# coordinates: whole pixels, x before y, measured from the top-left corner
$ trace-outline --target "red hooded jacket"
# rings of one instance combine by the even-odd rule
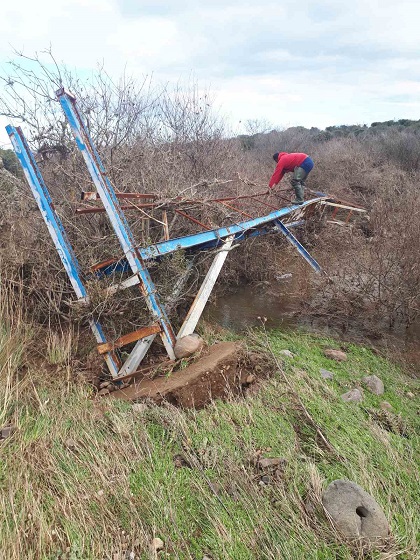
[[[278,158],[278,162],[275,170],[271,178],[269,183],[269,187],[271,188],[280,182],[283,177],[285,173],[294,171],[295,167],[300,166],[303,162],[309,155],[302,153],[292,153],[280,152]]]

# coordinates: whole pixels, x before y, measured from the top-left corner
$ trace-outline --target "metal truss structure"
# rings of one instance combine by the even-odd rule
[[[137,286],[144,298],[152,320],[150,324],[112,341],[107,341],[100,323],[92,318],[89,323],[97,343],[98,351],[104,358],[113,380],[121,380],[135,373],[156,336],[160,336],[170,359],[175,359],[174,348],[176,340],[190,334],[194,331],[229,252],[233,246],[249,238],[276,232],[280,232],[317,273],[321,271],[321,267],[291,232],[289,228],[302,224],[313,215],[316,209],[324,211],[327,206],[333,207],[333,219],[340,208],[348,213],[344,223],[348,222],[353,212],[365,212],[361,208],[351,204],[343,204],[322,193],[318,193],[311,199],[299,206],[293,205],[277,209],[263,200],[265,193],[215,199],[203,201],[178,198],[166,206],[158,201],[156,195],[137,193],[116,193],[111,183],[78,109],[74,96],[62,89],[56,93],[97,192],[82,193],[82,200],[89,201],[101,200],[103,207],[81,208],[77,213],[106,212],[122,250],[121,258],[108,260],[91,267],[98,279],[116,272],[126,272],[130,275],[124,280],[107,288],[106,293],[112,294],[120,290]],[[176,301],[182,288],[184,278],[176,282],[170,302],[163,303],[149,272],[147,264],[179,250],[185,251],[187,255],[192,255],[198,251],[216,250],[216,254],[205,278],[179,331],[176,335],[169,319],[169,311]],[[21,129],[8,125],[6,129],[32,192],[78,300],[85,303],[89,299],[80,267],[37,164]],[[162,208],[164,220],[165,240],[145,247],[137,245],[123,210]],[[204,202],[220,204],[247,219],[232,224],[227,227],[212,228],[187,213],[185,209]],[[170,239],[165,206],[200,227],[200,232],[178,238]],[[246,199],[271,210],[267,215],[254,217],[235,206],[242,200]],[[119,348],[136,343],[125,362],[121,363]],[[131,203],[127,207],[120,204],[121,198]]]

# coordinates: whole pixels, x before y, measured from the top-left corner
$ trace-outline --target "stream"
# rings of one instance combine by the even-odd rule
[[[273,328],[290,329],[302,327],[310,331],[328,336],[341,337],[358,342],[377,344],[389,347],[395,345],[415,356],[414,361],[419,362],[418,352],[420,337],[420,320],[415,321],[409,328],[402,328],[391,330],[384,327],[379,327],[374,331],[365,330],[357,321],[350,321],[340,324],[336,321],[328,323],[325,318],[314,317],[308,316],[299,311],[299,302],[296,296],[288,295],[285,290],[273,291],[268,283],[261,283],[257,285],[248,285],[240,287],[233,293],[220,296],[207,306],[204,316],[207,321],[236,332],[242,332],[252,327],[261,326],[261,317],[266,318],[266,328]],[[284,282],[289,281],[286,276]]]

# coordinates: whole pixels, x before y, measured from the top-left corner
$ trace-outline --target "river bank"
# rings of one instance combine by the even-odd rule
[[[419,529],[416,511],[418,500],[418,446],[417,383],[398,366],[365,347],[300,332],[286,334],[276,329],[241,340],[275,366],[269,378],[265,368],[255,368],[255,379],[243,395],[213,402],[202,410],[182,410],[167,403],[159,405],[92,398],[92,388],[74,378],[78,364],[57,363],[53,377],[51,371],[27,368],[25,378],[16,377],[26,352],[22,345],[14,363],[2,361],[3,382],[2,387],[3,421],[16,429],[1,445],[1,474],[0,507],[4,521],[0,529],[1,549],[8,559],[112,560],[161,558],[182,559],[352,559],[360,554],[334,531],[323,512],[320,495],[330,481],[340,478],[352,479],[372,494],[383,509],[393,532],[382,553],[366,553],[368,558],[415,559]],[[341,394],[361,385],[365,375],[378,375],[384,384],[385,393],[378,397],[365,388],[362,403],[342,401]],[[346,362],[333,361],[324,354],[326,348],[339,348],[347,353]],[[255,457],[279,459],[282,468],[263,469]],[[23,340],[9,338],[9,350]],[[323,378],[320,369],[331,371],[332,379]],[[211,343],[227,336],[213,333]],[[383,400],[390,404],[388,411],[380,407]],[[301,402],[313,421],[302,414]],[[329,446],[319,438],[319,429]]]

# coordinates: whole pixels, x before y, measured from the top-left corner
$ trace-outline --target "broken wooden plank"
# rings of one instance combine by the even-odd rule
[[[234,240],[234,236],[229,236],[221,249],[219,249],[200,288],[198,293],[183,323],[177,336],[178,339],[193,333],[198,322],[221,270]]]
[[[320,204],[323,205],[334,207],[338,209],[339,208],[353,211],[358,212],[366,213],[367,211],[366,209],[355,207],[345,205],[337,203],[335,203],[327,201],[321,201]]]

